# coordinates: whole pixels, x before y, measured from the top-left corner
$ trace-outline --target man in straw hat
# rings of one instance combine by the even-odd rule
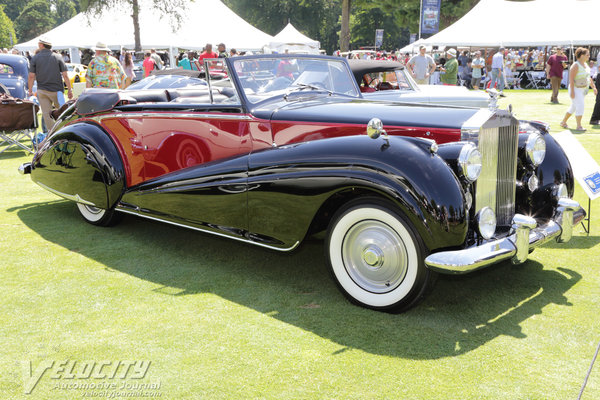
[[[121,89],[125,87],[126,77],[122,66],[118,60],[108,54],[110,50],[104,43],[98,42],[95,48],[95,56],[88,66],[86,74],[86,87],[89,88],[96,87],[117,89]]]
[[[456,49],[451,48],[446,52],[447,60],[445,64],[441,69],[443,73],[440,77],[441,82],[446,85],[457,85],[458,79],[457,80],[458,68],[458,63],[456,58],[457,54]]]
[[[63,92],[65,84],[67,86],[69,99],[73,98],[73,94],[70,81],[67,74],[67,68],[61,56],[51,51],[52,45],[50,41],[44,37],[40,37],[38,44],[39,51],[32,59],[30,65],[30,70],[28,78],[28,95],[33,96],[33,87],[34,81],[37,81],[37,95],[42,112],[44,123],[47,130],[51,130],[54,125],[54,121],[49,114],[55,108],[59,108],[58,92]]]

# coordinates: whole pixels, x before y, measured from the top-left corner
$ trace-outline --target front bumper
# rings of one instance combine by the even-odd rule
[[[513,219],[513,229],[514,233],[507,237],[461,250],[440,252],[429,255],[425,260],[425,264],[429,269],[446,274],[461,274],[471,272],[505,260],[510,259],[516,264],[526,261],[530,250],[556,238],[557,242],[566,242],[570,240],[573,228],[585,217],[585,212],[576,201],[568,199],[560,199],[555,218],[544,225],[538,226],[534,218],[518,214]]]

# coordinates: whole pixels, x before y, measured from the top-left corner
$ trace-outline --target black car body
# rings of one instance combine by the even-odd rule
[[[363,98],[345,60],[333,57],[272,55],[241,57],[206,61],[205,69],[226,70],[229,79],[208,80],[208,87],[132,91],[88,90],[61,117],[31,162],[21,167],[36,183],[58,195],[76,202],[83,217],[94,225],[111,225],[122,212],[198,230],[280,251],[293,250],[310,234],[326,231],[326,249],[333,277],[344,294],[353,302],[373,309],[399,311],[415,305],[433,284],[435,273],[466,273],[510,258],[516,263],[524,262],[532,248],[554,239],[569,241],[573,225],[583,218],[584,212],[573,199],[573,174],[566,156],[549,135],[519,132],[519,123],[510,112],[369,101]]]

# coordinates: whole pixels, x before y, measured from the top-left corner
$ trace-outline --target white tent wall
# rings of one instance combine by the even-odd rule
[[[306,52],[315,54],[319,54],[320,42],[312,39],[299,32],[291,23],[288,23],[285,28],[272,38],[267,47],[272,51],[283,53],[287,49],[293,52]]]
[[[597,32],[597,19],[600,14],[600,0],[535,0],[524,2],[518,2],[503,0],[481,0],[466,15],[444,30],[426,40],[427,44],[434,45],[457,46],[488,47],[502,46],[511,47],[566,45],[600,45],[600,36]]]
[[[170,17],[161,15],[151,5],[151,0],[140,0],[140,35],[142,48],[173,49],[181,48],[194,50],[201,49],[208,43],[215,45],[222,42],[230,48],[245,49],[260,49],[264,43],[271,41],[272,37],[249,24],[226,6],[219,0],[197,0],[188,3],[187,8],[181,13],[182,17],[179,27],[173,32]],[[117,50],[121,48],[134,49],[133,23],[131,17],[131,10],[121,5],[116,5],[96,15],[88,16],[82,13],[43,35],[51,41],[54,49],[93,48],[98,41],[105,43],[110,49]],[[37,50],[38,37],[14,47],[20,50]]]

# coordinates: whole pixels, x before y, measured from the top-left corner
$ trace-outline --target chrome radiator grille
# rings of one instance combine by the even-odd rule
[[[493,209],[496,213],[498,226],[511,225],[515,210],[516,171],[518,144],[518,125],[512,125],[480,129],[478,140],[478,148],[482,155],[482,172],[476,183],[476,191],[475,202],[477,211],[487,206]]]

